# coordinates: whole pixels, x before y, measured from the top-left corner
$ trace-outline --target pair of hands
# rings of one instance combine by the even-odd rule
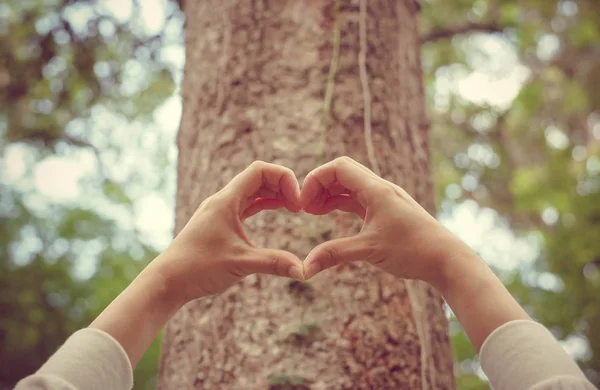
[[[169,290],[182,304],[199,297],[220,293],[246,276],[255,273],[271,274],[305,280],[324,270],[343,263],[354,261],[367,261],[398,277],[424,280],[437,288],[446,282],[452,259],[465,249],[459,240],[442,226],[401,188],[379,177],[367,168],[348,157],[341,157],[317,168],[308,174],[301,189],[293,171],[281,166],[258,161],[253,163],[218,192],[203,202],[160,259],[160,272]],[[242,227],[243,220],[261,211],[285,208],[294,213],[302,211],[315,215],[323,215],[335,210],[354,213],[364,219],[363,227],[358,235],[328,241],[316,246],[303,261],[290,252],[276,249],[255,247],[247,238]]]

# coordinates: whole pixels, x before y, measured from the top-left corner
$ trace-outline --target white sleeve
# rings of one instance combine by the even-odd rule
[[[597,389],[588,381],[583,379],[570,376],[560,376],[551,378],[532,387],[531,390],[586,390]]]
[[[127,354],[119,343],[111,336],[101,330],[90,328],[85,328],[74,333],[40,369],[32,375],[23,379],[16,385],[15,390],[128,390],[133,387],[133,370]]]
[[[596,389],[586,378],[575,362],[560,345],[549,331],[541,324],[528,320],[515,320],[502,325],[493,331],[483,343],[480,353],[481,365],[493,388],[497,390],[584,390]]]

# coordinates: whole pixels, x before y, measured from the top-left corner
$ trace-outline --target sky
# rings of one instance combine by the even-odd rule
[[[32,166],[31,162],[35,160],[34,152],[26,146],[15,144],[8,146],[0,165],[0,176],[4,183],[23,189],[34,189],[35,195],[29,201],[34,203],[41,209],[52,203],[82,203],[100,209],[126,227],[136,230],[142,239],[159,250],[166,248],[172,237],[174,218],[174,206],[177,150],[175,140],[181,116],[181,99],[178,90],[154,112],[152,124],[128,123],[105,111],[97,111],[99,127],[92,130],[98,134],[98,142],[121,145],[137,144],[139,148],[124,148],[121,156],[102,151],[102,158],[111,175],[127,181],[128,174],[134,171],[144,179],[127,190],[134,201],[132,212],[125,212],[108,204],[103,204],[100,195],[84,183],[86,178],[96,173],[98,166],[93,154],[86,150],[63,156],[51,156]],[[528,69],[521,65],[511,44],[501,37],[493,36],[475,35],[466,42],[479,50],[472,50],[469,60],[476,70],[472,72],[450,67],[439,70],[435,82],[434,110],[444,110],[452,94],[502,110],[510,105],[529,75]],[[493,210],[480,208],[474,201],[466,201],[457,205],[447,200],[440,208],[438,218],[448,228],[481,254],[485,260],[499,269],[506,270],[530,266],[540,251],[539,236],[516,237]],[[151,35],[163,29],[166,9],[164,0],[143,0],[138,26]],[[132,16],[131,0],[105,0],[99,2],[98,12],[108,12],[124,22]],[[181,71],[185,58],[182,45],[170,45],[162,51],[162,58]],[[558,48],[556,40],[550,36],[541,38],[538,50],[540,57],[551,56]],[[531,281],[547,289],[561,288],[558,279],[550,274],[542,275]],[[71,20],[84,26],[90,10],[82,8],[73,10],[69,16]],[[548,142],[559,147],[566,141],[561,131],[547,133]],[[94,260],[82,261],[77,271],[84,277],[94,271]],[[563,344],[572,354],[580,354],[586,348],[575,340]],[[483,159],[494,159],[493,153],[475,148],[468,153]],[[547,210],[542,217],[549,223],[556,222],[556,210]],[[459,185],[446,189],[450,198],[461,190]],[[166,164],[157,169],[156,156],[165,156]],[[466,177],[461,184],[465,189],[474,184]],[[600,160],[594,168],[600,170]],[[106,132],[107,125],[114,131]],[[174,34],[181,33],[174,27]]]

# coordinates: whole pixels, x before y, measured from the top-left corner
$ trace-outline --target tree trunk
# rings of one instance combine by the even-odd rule
[[[186,26],[186,61],[183,86],[183,115],[178,140],[179,151],[176,229],[178,233],[203,199],[223,187],[235,174],[257,159],[289,166],[301,180],[311,169],[337,156],[349,155],[401,186],[433,214],[434,206],[428,152],[428,125],[425,114],[415,0],[332,0],[189,0],[185,2]],[[451,352],[441,298],[428,284],[399,280],[370,265],[357,263],[329,270],[306,283],[262,275],[251,276],[219,296],[197,300],[181,309],[166,328],[159,380],[159,389],[454,389]],[[285,249],[303,258],[313,246],[330,238],[357,233],[360,224],[355,218],[341,213],[320,217],[282,212],[264,212],[246,222],[247,233],[256,245]]]

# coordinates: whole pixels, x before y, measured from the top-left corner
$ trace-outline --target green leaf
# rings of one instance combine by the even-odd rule
[[[300,385],[304,384],[305,380],[304,378],[300,376],[294,375],[295,376],[291,376],[289,382],[293,385]]]
[[[126,194],[124,189],[122,185],[120,185],[109,179],[106,179],[103,185],[104,193],[108,198],[116,202],[120,203],[131,204],[132,202],[131,198]]]
[[[565,107],[564,105],[565,114],[570,115],[580,114],[584,114],[589,111],[588,103],[587,92],[581,84],[575,82],[571,82],[566,85],[565,94]]]
[[[268,377],[269,384],[272,385],[283,385],[288,384],[288,376],[286,375],[272,375]]]
[[[509,3],[504,3],[500,8],[500,14],[499,21],[501,26],[505,27],[514,25],[518,23],[521,17],[521,10],[519,6],[515,4]]]

